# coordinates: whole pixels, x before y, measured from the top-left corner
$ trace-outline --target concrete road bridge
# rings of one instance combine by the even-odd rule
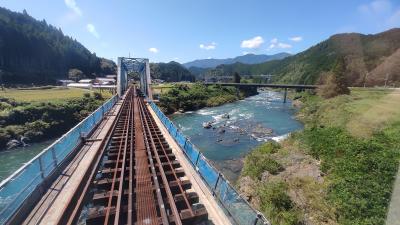
[[[117,94],[34,158],[0,184],[0,224],[44,224],[48,225],[81,224],[92,224],[115,225],[119,224],[152,225],[210,224],[223,225],[235,224],[242,225],[254,225],[269,224],[267,219],[249,205],[223,176],[158,108],[152,100],[149,60],[138,58],[118,58]],[[127,74],[132,71],[140,72],[140,82],[138,86],[128,85]]]

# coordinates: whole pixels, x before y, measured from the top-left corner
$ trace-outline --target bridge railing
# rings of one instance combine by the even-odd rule
[[[118,97],[115,95],[86,118],[31,160],[5,180],[0,183],[0,224],[3,224],[10,219],[13,214],[20,208],[25,201],[39,186],[47,178],[54,172],[68,155],[82,142],[82,138],[91,132],[94,127],[102,120],[105,115],[114,105],[118,101]]]
[[[223,208],[225,212],[234,224],[243,225],[255,225],[270,224],[264,216],[256,210],[250,206],[250,204],[243,198],[240,195],[225,178],[190,141],[187,137],[184,136],[174,124],[170,121],[168,117],[164,115],[154,102],[150,102],[150,105],[158,117],[171,135],[182,149],[185,155],[200,176],[204,181],[206,185]]]

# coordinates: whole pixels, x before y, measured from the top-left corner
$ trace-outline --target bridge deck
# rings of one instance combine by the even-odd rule
[[[76,153],[72,160],[50,186],[47,191],[28,215],[17,215],[24,218],[23,224],[75,224],[79,221],[88,224],[151,224],[191,224],[204,223],[206,218],[214,224],[231,224],[229,220],[197,173],[191,165],[151,108],[144,103],[143,98],[137,97],[135,91],[131,90],[116,105]]]

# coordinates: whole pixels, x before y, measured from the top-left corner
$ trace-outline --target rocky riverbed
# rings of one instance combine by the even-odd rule
[[[264,142],[272,139],[277,140],[282,138],[289,133],[295,130],[302,129],[302,124],[294,119],[294,114],[297,110],[292,106],[291,102],[283,103],[282,95],[278,92],[266,91],[257,95],[235,102],[216,107],[206,108],[197,111],[171,115],[171,119],[181,130],[203,153],[208,159],[212,161],[217,168],[221,170],[226,177],[233,181],[237,179],[243,165],[243,159],[245,155],[255,147]],[[203,124],[207,122],[212,122],[211,127],[207,129],[203,128]]]

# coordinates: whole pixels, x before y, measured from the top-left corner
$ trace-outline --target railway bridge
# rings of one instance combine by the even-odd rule
[[[124,224],[147,225],[216,224],[260,225],[269,223],[265,217],[250,206],[224,177],[158,108],[152,100],[150,73],[148,59],[120,57],[118,61],[117,94],[34,158],[0,184],[0,224],[44,224],[48,225],[81,224],[94,224],[111,225]],[[127,74],[133,71],[140,72],[139,86],[129,85]]]

